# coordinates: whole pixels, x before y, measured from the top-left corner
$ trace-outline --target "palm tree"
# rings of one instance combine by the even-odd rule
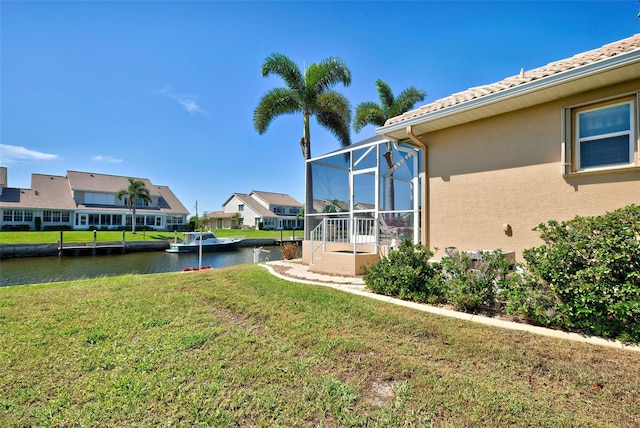
[[[315,116],[318,123],[331,132],[339,141],[342,147],[348,146],[351,142],[349,130],[351,118],[351,107],[349,101],[341,94],[331,89],[335,84],[342,83],[345,87],[351,84],[351,72],[340,59],[331,57],[312,64],[302,72],[292,60],[283,54],[275,53],[265,59],[261,72],[264,77],[274,74],[282,78],[286,86],[269,90],[263,95],[254,111],[254,127],[261,136],[265,132],[272,121],[277,117],[285,114],[302,113],[303,119],[303,135],[299,142],[305,161],[311,159],[310,117]],[[313,208],[313,193],[311,165],[305,162],[305,206]],[[310,230],[305,220],[305,239],[310,239]]]
[[[369,124],[380,127],[384,125],[388,119],[398,116],[412,109],[416,103],[424,100],[426,92],[411,86],[400,93],[396,99],[393,94],[388,84],[381,79],[377,79],[376,85],[380,100],[380,105],[373,102],[364,102],[357,105],[353,126],[356,133],[360,132],[363,127]],[[389,197],[389,209],[393,211],[395,208],[395,200],[393,179],[391,174],[389,180],[388,199]],[[394,163],[392,155],[391,144],[387,142],[387,150],[384,156],[389,168],[393,167]]]
[[[138,199],[144,202],[151,202],[150,192],[146,187],[144,182],[140,180],[135,180],[132,178],[128,178],[129,184],[128,188],[119,190],[116,195],[119,200],[125,197],[124,201],[128,208],[132,210],[132,233],[135,234],[136,216],[136,208]]]

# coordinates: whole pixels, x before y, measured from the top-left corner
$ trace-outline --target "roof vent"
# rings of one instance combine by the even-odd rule
[[[524,68],[521,68],[520,72],[520,76],[523,77],[525,77],[525,73]]]

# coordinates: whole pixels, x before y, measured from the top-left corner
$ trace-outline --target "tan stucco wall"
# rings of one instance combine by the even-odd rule
[[[531,229],[538,224],[553,219],[561,221],[580,215],[596,215],[634,203],[640,204],[640,170],[623,173],[579,176],[571,178],[563,177],[561,169],[561,124],[562,108],[589,101],[597,101],[612,95],[628,93],[639,89],[637,83],[631,83],[514,112],[419,136],[428,146],[429,203],[429,247],[439,247],[436,257],[442,257],[445,247],[454,246],[461,250],[478,249],[500,249],[516,252],[517,260],[522,260],[522,250],[542,244],[538,234]],[[512,228],[510,236],[502,230],[506,223]]]
[[[331,274],[340,275],[355,276],[364,274],[363,265],[370,266],[374,264],[384,255],[388,254],[388,247],[384,246],[378,246],[376,254],[376,247],[371,245],[358,245],[356,250],[359,254],[353,254],[353,245],[345,243],[341,244],[331,243],[327,244],[326,252],[323,252],[321,248],[313,254],[314,263],[310,264],[310,252],[311,244],[309,240],[304,240],[302,246],[302,263],[308,265],[310,271]],[[322,245],[316,241],[315,246]]]

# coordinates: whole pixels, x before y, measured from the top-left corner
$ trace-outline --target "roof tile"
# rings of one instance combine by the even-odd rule
[[[468,89],[468,90],[456,93],[390,119],[386,121],[385,126],[395,124],[440,110],[448,108],[475,99],[515,87],[580,67],[584,66],[622,54],[640,49],[640,33],[631,37],[605,45],[600,48],[585,52],[566,59],[559,60],[538,68],[522,72],[515,76],[508,77],[498,82]]]

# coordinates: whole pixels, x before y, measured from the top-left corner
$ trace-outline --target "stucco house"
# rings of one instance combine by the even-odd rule
[[[204,217],[205,224],[211,228],[238,228],[245,226],[258,228],[260,224],[263,229],[304,229],[304,220],[301,216],[302,204],[287,194],[253,190],[249,194],[239,193],[234,193],[222,204],[223,210],[207,213]]]
[[[40,219],[42,229],[51,226],[67,226],[75,230],[100,229],[115,229],[132,225],[132,213],[124,201],[115,197],[119,190],[129,187],[128,177],[77,171],[68,171],[66,176],[39,174],[32,174],[31,187],[27,189],[8,187],[7,167],[0,167],[0,229],[20,225],[27,225],[33,231],[36,227],[36,218]],[[155,185],[145,178],[133,178],[143,182],[150,193],[151,200],[148,204],[140,201],[136,208],[136,225],[149,227],[158,230],[183,230],[187,225],[188,211],[168,186]]]
[[[640,97],[640,33],[631,37],[530,70],[523,70],[499,82],[469,89],[425,105],[392,119],[376,130],[379,140],[372,143],[380,154],[391,145],[417,151],[418,167],[407,174],[408,187],[404,193],[395,192],[396,203],[405,201],[418,218],[411,221],[414,238],[430,248],[437,248],[436,257],[441,257],[447,247],[455,247],[462,251],[479,249],[512,251],[520,261],[523,250],[542,244],[534,227],[551,219],[562,221],[576,217],[598,215],[627,205],[640,203],[639,109]],[[378,229],[389,228],[384,216],[392,212],[384,205],[388,195],[384,184],[376,180],[375,207],[370,213]],[[310,160],[314,167],[337,165],[340,158],[359,158],[356,146],[348,157],[343,151],[330,158],[322,157]],[[378,163],[372,161],[368,173],[389,181],[392,176],[378,154]],[[360,173],[355,164],[341,168],[357,189]],[[320,260],[325,252],[311,242],[303,256],[306,262],[315,264],[309,251],[316,251]],[[370,252],[383,253],[382,233],[378,230]],[[318,240],[326,240],[330,236],[317,233]],[[354,253],[368,250],[354,248]]]

